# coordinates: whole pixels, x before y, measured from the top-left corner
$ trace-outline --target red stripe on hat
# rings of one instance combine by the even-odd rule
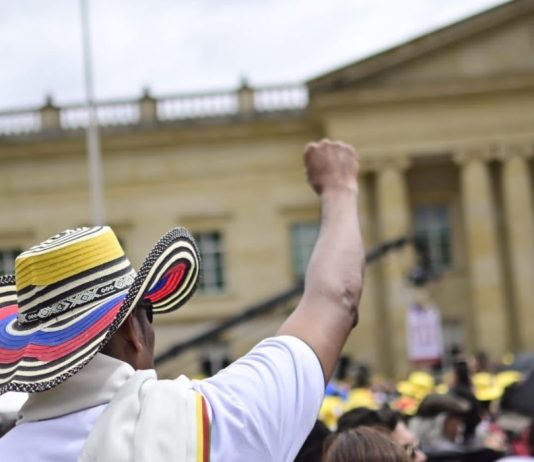
[[[16,305],[9,305],[0,309],[0,320],[2,320],[15,314],[18,312],[18,306]]]
[[[165,274],[165,276],[169,276],[163,287],[157,291],[148,295],[145,297],[152,302],[156,302],[173,292],[180,283],[183,278],[185,273],[186,267],[185,263],[179,263]]]
[[[79,335],[64,343],[54,346],[35,345],[30,343],[26,347],[16,350],[12,350],[0,348],[0,362],[5,364],[18,361],[24,357],[30,357],[42,361],[52,361],[66,356],[89,342],[94,337],[112,323],[118,311],[122,305],[122,300],[104,315],[101,319]]]

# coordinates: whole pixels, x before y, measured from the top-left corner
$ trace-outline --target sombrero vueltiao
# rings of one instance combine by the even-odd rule
[[[24,252],[17,258],[15,275],[0,276],[0,394],[9,391],[39,392],[52,388],[75,374],[99,352],[140,300],[151,303],[154,314],[170,312],[182,306],[195,291],[199,274],[199,254],[193,239],[185,229],[175,228],[164,235],[153,248],[136,274],[110,227],[96,227],[67,230]]]

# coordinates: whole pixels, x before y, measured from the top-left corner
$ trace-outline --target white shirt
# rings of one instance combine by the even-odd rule
[[[294,337],[282,336],[264,340],[246,355],[211,378],[193,382],[194,388],[203,394],[209,405],[212,418],[211,447],[211,462],[267,461],[280,462],[293,460],[316,420],[324,393],[324,377],[317,357],[305,343]],[[27,416],[45,417],[47,409],[38,403],[39,397],[36,393],[33,408],[30,402],[22,411],[23,419],[18,425],[0,440],[0,454],[2,460],[17,462],[73,462],[78,459],[88,434],[109,400],[107,396],[102,398],[103,404],[45,420],[31,420]],[[65,388],[46,392],[62,406],[69,406],[68,393],[61,393]],[[90,367],[93,360],[79,373],[65,383],[80,379],[84,371]],[[121,372],[114,375],[124,375],[125,365],[121,362]]]
[[[533,457],[525,456],[509,456],[498,460],[498,462],[534,462],[534,458]]]

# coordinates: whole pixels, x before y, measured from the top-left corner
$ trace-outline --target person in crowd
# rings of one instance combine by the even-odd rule
[[[462,444],[467,445],[476,445],[475,434],[477,427],[481,421],[482,408],[474,393],[468,363],[464,358],[458,358],[453,365],[454,376],[453,377],[453,383],[449,391],[452,395],[465,400],[469,403],[469,410],[462,415],[464,428],[462,438]]]
[[[529,427],[526,432],[526,448],[529,454],[519,455],[512,455],[498,460],[501,462],[534,462],[534,419],[532,419]]]
[[[158,241],[136,274],[112,230],[105,226],[67,230],[25,251],[17,258],[15,275],[0,278],[0,391],[27,391],[31,395],[19,413],[18,425],[0,440],[0,455],[6,461],[104,462],[221,461],[293,461],[317,418],[324,391],[346,339],[357,322],[363,275],[364,255],[357,212],[358,158],[352,146],[325,140],[307,145],[303,158],[309,183],[321,201],[321,229],[308,266],[302,299],[274,336],[259,343],[249,353],[214,376],[202,381],[190,381],[184,375],[175,380],[158,380],[155,373],[153,316],[173,311],[184,305],[194,292],[199,274],[199,255],[192,237],[183,228],[171,230]]]
[[[328,438],[325,443],[323,462],[409,462],[410,458],[403,448],[401,447],[385,434],[378,430],[368,427],[360,427],[335,433]]]
[[[462,452],[464,448],[461,443],[464,427],[464,416],[470,410],[470,406],[468,402],[460,398],[450,395],[428,394],[420,404],[416,414],[409,422],[409,428],[415,436],[420,441],[422,449],[426,453],[441,451],[455,451]]]
[[[377,411],[363,407],[359,407],[348,411],[339,418],[338,423],[338,431],[342,432],[346,430],[363,427],[379,428],[382,429],[398,444],[403,448],[409,456],[410,460],[417,462],[425,462],[427,459],[426,455],[422,452],[415,437],[408,428],[401,414],[385,407]]]
[[[441,461],[446,454],[453,460],[484,462],[490,462],[499,459],[504,454],[505,444],[504,435],[492,435],[486,443],[476,446],[463,444],[465,415],[470,411],[470,402],[450,394],[443,395],[435,394],[430,394],[421,402],[415,416],[409,421],[409,428],[420,441],[422,450],[427,454],[430,460],[441,457]]]
[[[322,455],[323,451],[324,443],[327,438],[331,433],[327,426],[321,421],[317,420],[312,430],[308,436],[296,457],[294,462],[321,462]]]

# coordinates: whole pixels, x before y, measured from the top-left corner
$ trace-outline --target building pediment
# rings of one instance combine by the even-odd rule
[[[515,0],[408,42],[386,51],[314,79],[308,83],[312,95],[360,90],[398,88],[423,88],[427,85],[442,86],[469,84],[474,85],[474,89],[491,81],[509,88],[514,85],[534,85],[534,0]]]

